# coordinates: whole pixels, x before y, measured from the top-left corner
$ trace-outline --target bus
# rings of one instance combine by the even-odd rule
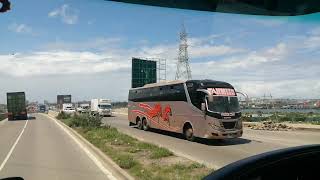
[[[143,87],[129,89],[128,102],[128,114],[129,126],[136,126],[142,130],[147,130],[151,128],[178,133],[182,133],[187,140],[193,141],[196,137],[208,139],[224,139],[242,137],[243,129],[241,118],[241,114],[237,94],[233,86],[226,82],[211,80],[176,80],[169,82],[163,82],[144,85]]]

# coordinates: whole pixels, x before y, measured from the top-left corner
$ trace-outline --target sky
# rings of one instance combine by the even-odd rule
[[[117,101],[127,100],[128,91],[131,85],[131,57],[164,58],[167,62],[167,80],[174,80],[179,43],[179,33],[184,22],[188,36],[188,52],[193,79],[211,79],[229,82],[239,91],[247,93],[251,97],[258,97],[271,94],[273,98],[320,98],[320,14],[315,14],[296,17],[271,17],[204,12],[127,4],[100,0],[63,0],[48,1],[31,0],[25,1],[11,0],[12,10],[7,13],[0,14],[0,31],[1,35],[0,52],[0,103],[5,103],[7,91],[25,91],[29,101],[39,101],[48,100],[55,103],[57,94],[72,94],[72,101],[89,100],[93,98],[107,98]]]

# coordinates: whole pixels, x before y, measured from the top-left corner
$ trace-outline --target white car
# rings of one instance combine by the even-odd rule
[[[72,114],[76,112],[76,110],[75,109],[71,107],[68,107],[62,110],[62,111],[67,114]]]

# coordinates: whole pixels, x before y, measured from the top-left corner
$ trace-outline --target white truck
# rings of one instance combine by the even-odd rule
[[[75,107],[74,109],[73,104],[69,103],[64,103],[62,106],[62,112],[69,114],[71,114],[75,113]]]
[[[76,109],[78,113],[89,113],[90,109],[90,104],[84,103],[86,104],[80,104],[78,108]]]
[[[91,112],[93,115],[108,116],[112,116],[112,111],[111,100],[107,99],[92,99],[91,102]]]

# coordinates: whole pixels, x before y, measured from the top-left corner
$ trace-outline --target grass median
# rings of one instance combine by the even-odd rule
[[[145,180],[154,179],[201,179],[211,172],[212,170],[201,164],[192,161],[182,157],[175,156],[172,152],[165,148],[157,146],[153,144],[142,142],[130,136],[120,132],[116,128],[109,126],[101,126],[101,118],[87,115],[82,115],[80,116],[76,115],[72,117],[68,115],[59,115],[56,117],[67,125],[75,130],[90,142],[97,147],[107,155],[123,169],[124,169],[137,179],[141,179]]]
[[[315,113],[311,112],[307,113],[291,112],[278,112],[270,114],[271,115],[267,117],[263,117],[261,112],[258,111],[257,116],[253,117],[253,114],[255,113],[243,113],[241,119],[246,122],[253,122],[270,121],[278,123],[286,122],[293,123],[300,123],[311,124],[320,125],[320,113]]]

